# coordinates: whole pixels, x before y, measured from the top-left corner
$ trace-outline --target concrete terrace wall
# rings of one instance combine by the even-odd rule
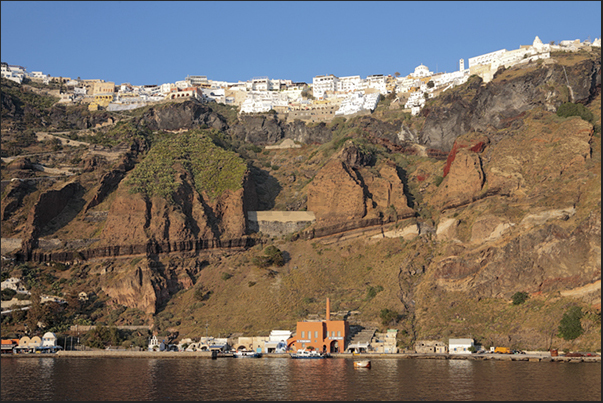
[[[248,219],[249,229],[254,232],[260,232],[272,236],[279,236],[294,233],[302,230],[308,225],[315,222],[315,216],[313,212],[309,211],[249,211],[247,215]]]

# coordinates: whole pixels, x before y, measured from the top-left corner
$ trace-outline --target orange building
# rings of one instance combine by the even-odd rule
[[[19,340],[20,339],[2,339],[1,342],[1,353],[4,354],[12,354],[15,347],[18,346]]]
[[[349,334],[349,324],[344,320],[330,320],[330,302],[327,297],[326,304],[326,320],[318,321],[309,321],[297,322],[297,330],[295,335],[287,340],[287,348],[297,350],[311,347],[319,351],[324,351],[328,353],[344,352],[346,347],[347,338]]]

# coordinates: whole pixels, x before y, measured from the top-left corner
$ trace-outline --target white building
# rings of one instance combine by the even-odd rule
[[[352,76],[340,77],[336,83],[336,91],[347,93],[355,92],[355,91],[359,90],[363,80],[361,79],[359,75],[355,75],[357,76]]]
[[[292,332],[289,330],[272,330],[267,341],[264,342],[264,353],[285,353],[287,348],[287,340],[292,337]]]
[[[269,81],[268,77],[255,77],[252,79],[251,86],[251,90],[254,91],[268,91],[269,89]]]
[[[289,101],[287,95],[281,92],[265,91],[253,91],[248,93],[240,108],[240,113],[257,113],[268,112],[276,106],[280,106],[284,107],[288,106]]]
[[[209,85],[210,83],[211,88],[229,88],[234,85],[238,84],[236,83],[232,83],[225,81],[208,80]]]
[[[156,335],[154,335],[150,338],[148,346],[148,351],[152,351],[159,350],[160,343],[159,342]]]
[[[411,109],[411,113],[413,116],[418,114],[422,108],[425,104],[425,92],[419,90],[411,93],[405,105],[405,109]]]
[[[55,334],[51,332],[48,332],[43,335],[42,340],[42,347],[56,347],[57,343],[57,338]]]
[[[380,95],[379,93],[364,94],[363,92],[358,91],[348,95],[341,103],[339,109],[335,113],[336,116],[349,115],[357,113],[365,110],[369,110],[371,111],[375,109],[378,103]]]
[[[337,90],[337,85],[339,78],[331,74],[329,75],[321,76],[317,76],[313,78],[313,82],[312,86],[313,92],[313,96],[318,99],[324,98],[325,92],[329,91],[333,92]]]
[[[12,66],[2,62],[1,69],[1,77],[10,80],[19,84],[21,84],[23,80],[25,73],[24,68],[17,66]]]
[[[474,340],[471,338],[463,338],[461,339],[449,339],[449,344],[448,349],[450,354],[471,354],[470,348],[473,347],[474,349]]]
[[[474,57],[468,59],[469,68],[478,65],[484,65],[491,64],[495,60],[499,59],[506,51],[506,49],[502,49],[497,51]]]
[[[186,80],[179,80],[181,81],[176,81],[175,84],[176,88],[181,89],[189,88],[192,87],[192,83],[190,81]],[[159,90],[161,90],[161,87],[159,87]]]
[[[371,88],[377,90],[380,94],[387,95],[388,91],[387,92],[386,81],[386,77],[381,74],[377,74],[379,75],[373,75],[367,76],[367,79],[365,80],[366,84],[366,89]]]
[[[404,93],[408,92],[413,88],[417,88],[421,86],[422,82],[419,78],[416,78],[411,75],[405,77],[400,77],[396,79],[397,83],[396,90],[397,93]]]
[[[45,76],[41,71],[33,71],[30,73],[30,77],[33,78],[39,79],[43,79]]]
[[[226,103],[225,100],[225,89],[223,88],[202,88],[202,92],[204,96],[208,99],[213,100],[216,102],[221,103]]]
[[[201,85],[209,83],[208,82],[207,76],[197,75],[188,75],[185,79],[184,81],[186,81],[192,85],[196,86]]]
[[[419,78],[428,77],[434,74],[433,73],[432,71],[429,71],[428,67],[421,64],[422,65],[417,66],[415,69],[414,73],[409,74],[415,78]]]
[[[17,292],[18,293],[25,294],[29,294],[29,292],[23,285],[20,279],[15,277],[11,277],[6,280],[1,282],[1,288],[2,290],[7,289],[11,289]]]
[[[160,85],[160,93],[164,95],[166,95],[170,93],[171,92],[173,88],[175,88],[177,87],[173,84],[169,83],[165,83]]]

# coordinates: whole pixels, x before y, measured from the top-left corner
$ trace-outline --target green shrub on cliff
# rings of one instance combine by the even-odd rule
[[[382,325],[387,326],[391,324],[392,322],[396,323],[399,317],[399,315],[397,311],[391,310],[387,308],[385,308],[380,311],[380,315],[379,316],[381,320]]]
[[[529,297],[529,295],[525,292],[516,292],[512,297],[512,301],[513,305],[519,305],[525,302]]]
[[[285,260],[282,251],[276,247],[271,245],[264,249],[264,254],[256,256],[252,259],[252,263],[259,268],[267,268],[273,265],[280,267],[285,264]]]
[[[581,321],[583,315],[581,307],[574,306],[564,314],[561,320],[560,324],[558,328],[559,336],[566,340],[573,340],[575,339],[584,333],[584,329],[582,328]]]
[[[590,123],[594,123],[594,118],[593,113],[589,110],[582,104],[577,104],[569,102],[566,102],[559,107],[557,111],[557,115],[561,117],[565,117],[578,116],[584,120]]]
[[[242,187],[243,177],[247,169],[246,163],[233,152],[225,150],[215,145],[209,138],[198,132],[187,132],[186,134],[162,140],[151,149],[144,160],[136,166],[126,182],[130,187],[130,193],[142,193],[149,197],[154,196],[159,196],[173,202],[173,195],[180,185],[176,178],[179,172],[185,171],[189,173],[196,191],[201,194],[205,191],[212,200],[227,190],[236,190]]]

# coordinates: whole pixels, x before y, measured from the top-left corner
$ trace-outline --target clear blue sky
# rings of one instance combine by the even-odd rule
[[[119,84],[126,82],[136,85],[165,83],[184,79],[188,75],[205,75],[212,80],[245,81],[256,76],[310,82],[315,75],[332,74],[338,76],[400,73],[405,76],[421,63],[434,72],[458,71],[458,61],[483,54],[501,49],[513,50],[532,43],[537,34],[544,43],[552,41],[601,38],[601,2],[552,1],[466,2],[380,2],[376,1],[296,2],[210,2],[46,1],[1,1],[1,61],[52,75],[86,79],[99,78]]]

